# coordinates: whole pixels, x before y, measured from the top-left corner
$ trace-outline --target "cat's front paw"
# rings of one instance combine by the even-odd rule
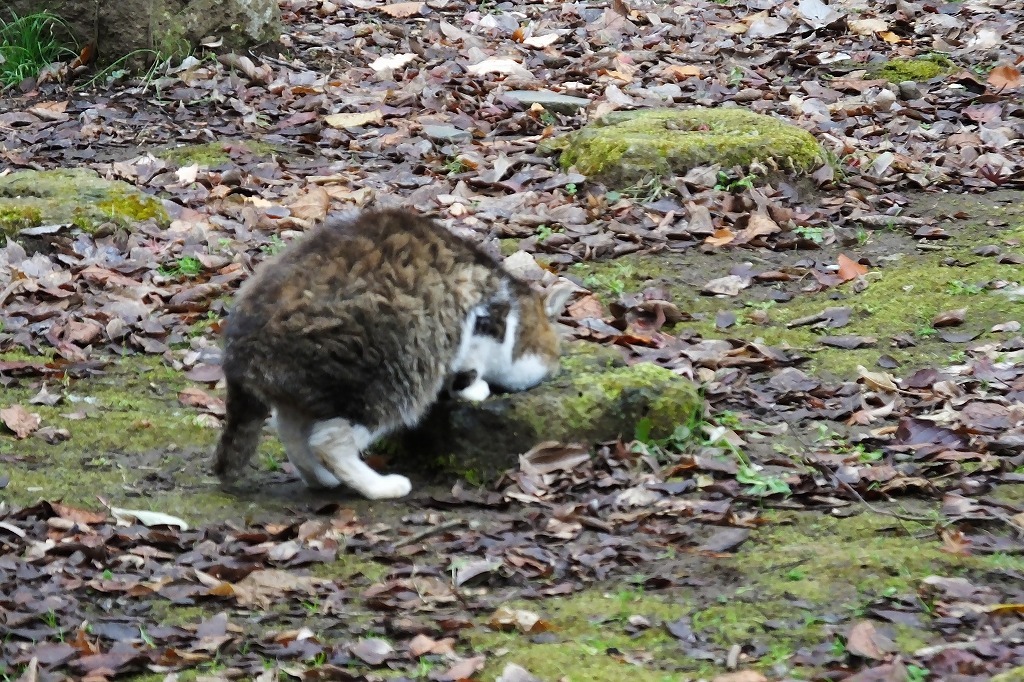
[[[390,499],[402,497],[411,493],[411,482],[407,477],[396,474],[382,476],[370,489],[365,491],[365,496],[370,499]]]
[[[473,383],[458,392],[458,395],[462,398],[470,401],[479,402],[485,400],[490,394],[489,386],[487,382],[481,379],[476,379]]]

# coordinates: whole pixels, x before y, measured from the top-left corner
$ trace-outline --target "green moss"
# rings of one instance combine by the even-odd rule
[[[507,238],[499,240],[500,251],[503,256],[507,257],[515,253],[519,250],[519,244],[520,240],[515,238]]]
[[[766,299],[770,290],[756,285],[735,298],[701,296],[692,284],[722,276],[722,268],[691,254],[629,255],[612,261],[576,263],[568,272],[589,288],[607,305],[624,293],[638,293],[650,285],[664,286],[679,309],[695,317],[669,330],[695,332],[706,338],[730,338],[759,339],[771,345],[795,349],[810,357],[809,370],[828,378],[855,378],[858,365],[873,369],[883,353],[902,363],[901,374],[920,367],[956,363],[963,346],[944,342],[930,323],[939,312],[967,307],[964,330],[980,331],[982,340],[988,336],[990,327],[1013,318],[1008,298],[984,287],[989,281],[1021,281],[1018,267],[975,256],[971,251],[980,244],[1003,242],[1004,252],[1021,254],[1024,231],[1018,227],[994,234],[972,225],[963,228],[949,249],[900,257],[894,245],[894,256],[878,261],[865,278],[868,286],[858,294],[849,283],[814,293],[800,293],[784,304]],[[816,329],[811,326],[786,327],[789,322],[843,305],[853,309],[849,324],[839,329]],[[877,338],[876,346],[850,350],[822,346],[818,339],[823,335],[857,335]],[[715,316],[719,310],[735,310],[739,324],[729,329],[716,329]],[[906,349],[894,348],[889,340],[902,333],[913,337],[917,345]],[[767,324],[753,324],[748,314],[759,308],[767,312]],[[897,240],[883,230],[873,233],[886,244]],[[948,262],[972,263],[969,268],[948,266]]]
[[[643,416],[651,421],[651,438],[662,438],[671,435],[677,425],[692,422],[694,412],[700,409],[701,401],[693,384],[680,379],[664,368],[647,362],[628,367],[615,368],[600,372],[582,373],[571,376],[567,393],[557,397],[558,405],[554,410],[548,395],[529,396],[513,410],[513,414],[531,424],[538,434],[551,434],[557,432],[565,439],[572,439],[574,434],[585,434],[599,427],[594,421],[607,419],[601,408],[632,399],[630,394],[643,397],[647,407]],[[631,430],[620,435],[630,436]],[[630,428],[636,424],[631,420]]]
[[[875,76],[885,79],[893,83],[908,81],[920,82],[929,80],[950,72],[956,68],[955,64],[948,58],[943,55],[933,54],[911,59],[892,59],[871,68],[870,73]]]
[[[564,679],[570,682],[619,680],[626,678],[640,682],[661,682],[680,678],[670,672],[681,668],[702,675],[711,669],[706,663],[687,658],[661,625],[684,617],[689,610],[688,605],[626,587],[612,592],[592,589],[567,597],[536,602],[509,602],[508,607],[536,612],[552,626],[556,641],[537,644],[521,633],[496,631],[485,625],[469,631],[467,637],[474,651],[489,652],[486,666],[480,674],[480,679],[495,679],[507,663],[517,663],[542,680]],[[643,616],[654,626],[634,636],[625,631],[629,616]],[[650,657],[649,662],[641,666],[626,663],[618,652]]]
[[[6,203],[0,203],[0,236],[13,237],[21,230],[42,224],[42,216],[40,211],[37,207],[29,206],[19,206],[11,202]]]
[[[246,151],[254,157],[267,158],[278,152],[278,148],[272,144],[251,140],[224,140],[202,144],[186,145],[158,151],[157,156],[179,166],[185,166],[194,164],[207,167],[216,167],[228,164],[232,159],[229,148],[233,147]]]
[[[311,570],[311,574],[316,577],[333,579],[348,585],[361,577],[373,583],[381,581],[390,571],[390,566],[367,559],[351,553],[341,553],[334,562],[314,565]]]
[[[560,164],[565,168],[575,166],[580,172],[616,187],[622,187],[652,177],[683,174],[694,167],[715,163],[724,167],[747,166],[756,159],[788,171],[806,172],[825,162],[825,154],[813,136],[800,128],[771,117],[736,108],[657,109],[623,112],[612,112],[577,131],[547,143],[542,151],[561,151]]]
[[[96,173],[87,169],[64,169],[48,171],[19,171],[0,178],[0,212],[17,212],[29,215],[36,224],[51,223],[71,223],[88,232],[105,222],[112,222],[123,227],[129,227],[135,222],[152,219],[162,226],[169,224],[169,218],[159,199],[144,193],[127,183],[100,178]]]
[[[179,405],[177,393],[190,384],[177,372],[150,358],[123,358],[99,376],[49,385],[48,391],[65,395],[65,401],[53,406],[29,404],[29,399],[39,391],[38,383],[23,382],[4,389],[5,404],[20,404],[40,415],[42,426],[66,429],[71,438],[52,445],[35,436],[18,442],[8,433],[0,434],[0,452],[14,461],[5,471],[11,478],[4,495],[13,504],[30,504],[41,498],[63,499],[69,503],[96,508],[96,494],[109,498],[115,505],[156,510],[178,515],[193,523],[202,519],[223,519],[227,509],[237,509],[241,515],[249,508],[247,503],[221,491],[208,471],[209,455],[218,432],[199,423],[197,411]],[[5,353],[3,359],[12,359],[19,356]]]

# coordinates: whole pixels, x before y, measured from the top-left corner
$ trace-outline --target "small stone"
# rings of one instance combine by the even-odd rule
[[[904,100],[913,100],[921,98],[923,94],[918,84],[913,81],[903,81],[898,84],[899,96]]]
[[[590,99],[566,95],[546,90],[527,91],[521,90],[514,90],[506,93],[506,95],[526,105],[539,104],[549,111],[565,114],[572,114],[589,105]]]

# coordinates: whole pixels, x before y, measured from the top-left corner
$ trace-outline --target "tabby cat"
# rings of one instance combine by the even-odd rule
[[[257,449],[261,428],[271,413],[289,459],[307,486],[332,488],[344,484],[370,499],[398,498],[411,492],[410,479],[398,474],[380,475],[363,462],[360,453],[379,438],[399,428],[414,426],[448,385],[466,400],[484,400],[493,386],[512,392],[531,388],[558,370],[559,340],[551,319],[561,310],[570,292],[557,287],[546,297],[508,273],[481,249],[425,217],[403,210],[364,211],[354,217],[329,220],[262,265],[241,289],[226,324],[223,366],[227,387],[226,419],[216,451],[215,472],[226,482],[238,477]]]

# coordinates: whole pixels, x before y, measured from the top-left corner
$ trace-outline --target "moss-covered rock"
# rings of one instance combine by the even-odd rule
[[[215,36],[220,39],[225,49],[242,51],[277,39],[280,35],[280,10],[276,0],[124,0],[117,2],[98,2],[94,0],[48,0],[44,3],[34,0],[5,0],[4,9],[20,17],[45,8],[62,19],[62,26],[70,36],[62,35],[65,31],[58,31],[59,38],[70,44],[94,43],[101,46],[98,59],[102,65],[120,60],[132,67],[158,58],[183,57],[196,49],[204,37]]]
[[[698,109],[653,109],[610,113],[576,131],[548,142],[541,151],[561,151],[560,164],[565,168],[575,166],[578,171],[612,186],[621,187],[649,178],[683,174],[697,166],[719,164],[725,167],[748,166],[755,160],[788,172],[804,173],[824,163],[826,157],[822,148],[808,132],[778,119],[737,108]]]
[[[872,66],[869,72],[872,76],[885,79],[892,83],[899,83],[907,81],[923,82],[951,72],[956,68],[954,63],[943,55],[933,54],[911,59],[892,59]]]
[[[144,193],[126,182],[106,180],[86,168],[44,171],[19,171],[0,178],[0,225],[8,225],[5,215],[10,218],[11,231],[6,228],[2,232],[9,233],[34,225],[52,223],[72,223],[83,230],[92,231],[102,223],[111,222],[128,228],[134,223],[152,219],[164,227],[169,223],[169,218],[159,199]]]
[[[646,417],[652,425],[651,438],[668,437],[678,424],[690,422],[702,410],[702,400],[692,382],[652,363],[625,367],[618,352],[589,344],[576,344],[563,359],[563,369],[557,377],[527,392],[494,396],[480,403],[452,400],[439,402],[420,427],[401,438],[397,444],[397,466],[415,466],[418,461],[453,471],[473,482],[487,481],[506,469],[517,465],[518,455],[545,440],[590,443],[619,437],[632,438],[637,423]]]

